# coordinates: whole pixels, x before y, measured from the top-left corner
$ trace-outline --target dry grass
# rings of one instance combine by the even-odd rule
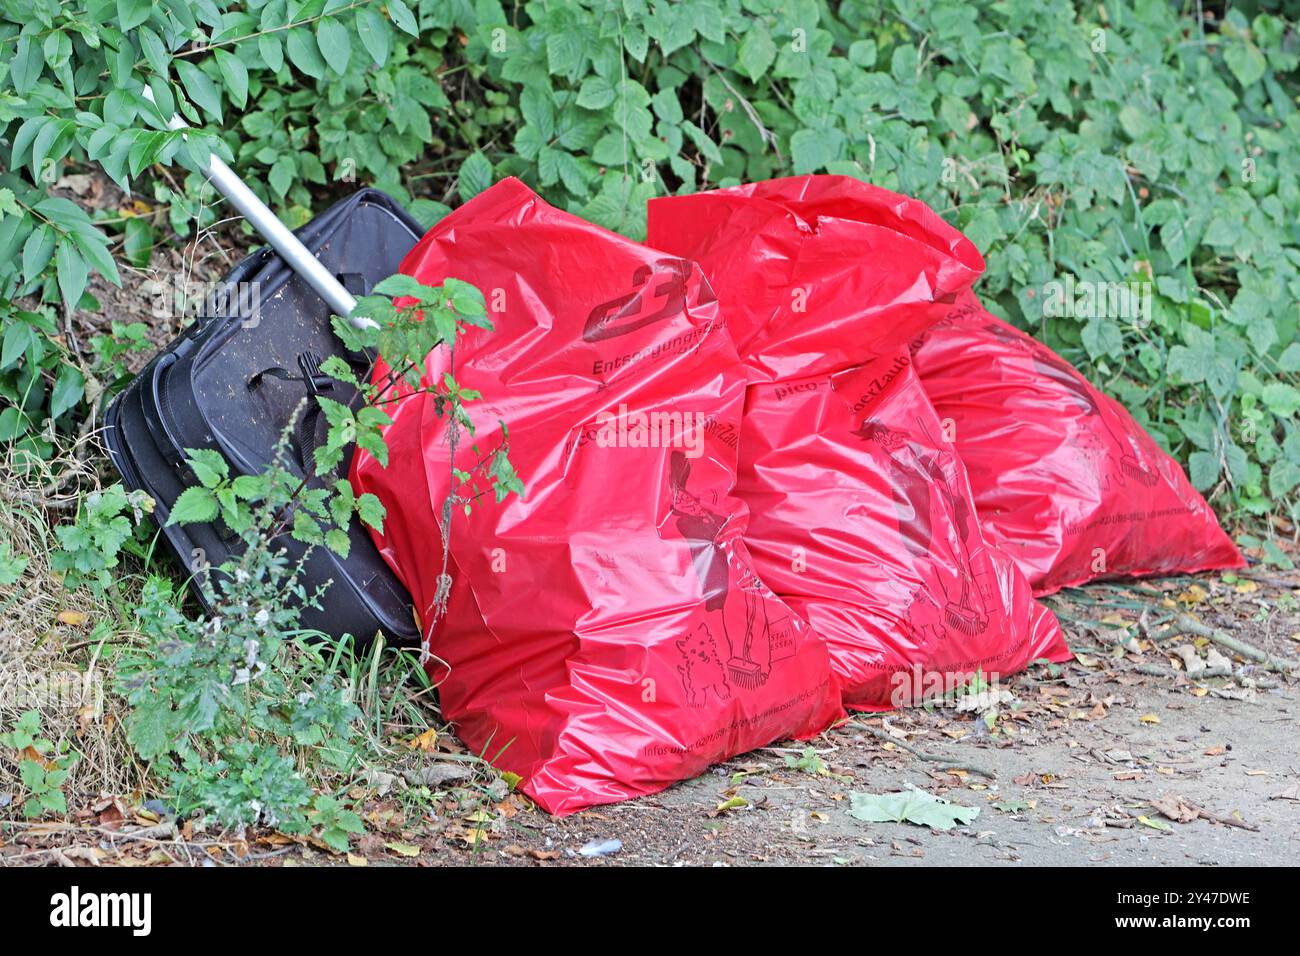
[[[143,772],[133,759],[121,722],[121,701],[109,692],[112,680],[111,650],[131,637],[129,612],[84,588],[70,593],[50,570],[49,555],[58,545],[50,524],[52,513],[70,521],[78,495],[94,488],[94,469],[84,462],[99,457],[93,450],[83,457],[71,453],[53,461],[29,465],[11,456],[0,465],[6,491],[0,499],[0,540],[7,541],[11,555],[27,559],[27,566],[15,584],[0,587],[0,728],[8,730],[25,710],[39,711],[43,735],[56,743],[66,741],[79,756],[65,791],[73,808],[104,794],[127,794],[143,785]],[[0,794],[18,795],[16,755],[0,750]]]

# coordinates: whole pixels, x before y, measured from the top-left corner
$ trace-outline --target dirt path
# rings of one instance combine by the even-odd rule
[[[1290,864],[1300,857],[1300,689],[1259,667],[1236,668],[1237,676],[1190,681],[1171,666],[1171,648],[1193,642],[1151,621],[1188,612],[1282,658],[1295,661],[1300,626],[1295,599],[1300,577],[1293,573],[1270,584],[1199,579],[1122,588],[1089,588],[1055,601],[1063,616],[1096,621],[1066,626],[1078,660],[1054,673],[1041,667],[1008,685],[1016,699],[992,720],[948,708],[864,718],[815,742],[817,762],[798,747],[755,752],[655,796],[558,820],[526,811],[489,825],[488,838],[476,851],[456,847],[465,837],[440,840],[442,859],[494,863],[552,858],[555,862],[672,865],[823,863],[870,865],[1035,864],[1043,865]],[[972,824],[942,832],[904,823],[864,823],[850,816],[851,792],[892,793],[913,786],[981,811]],[[592,841],[620,840],[621,848],[609,857],[584,859],[577,851]],[[923,760],[879,736],[881,732],[924,752],[948,757],[953,763]],[[947,769],[960,764],[981,768],[994,776]]]
[[[1063,667],[1038,667],[1004,685],[1011,698],[992,711],[959,712],[951,705],[859,718],[805,746],[792,744],[755,751],[654,796],[555,820],[495,779],[478,779],[419,793],[357,786],[348,795],[367,825],[350,854],[333,854],[315,841],[276,834],[218,835],[138,819],[118,833],[45,825],[19,832],[0,852],[0,865],[28,863],[339,865],[933,865],[1190,865],[1291,864],[1300,856],[1300,682],[1237,659],[1229,676],[1189,679],[1174,649],[1188,644],[1204,657],[1211,642],[1191,639],[1172,625],[1187,614],[1289,664],[1300,660],[1300,571],[1258,579],[1205,577],[1148,584],[1090,587],[1053,599],[1078,659]],[[913,787],[980,812],[969,824],[940,832],[910,823],[868,823],[851,816],[852,794],[894,793]],[[605,843],[608,855],[583,855],[582,848]],[[922,760],[908,747],[942,759]]]

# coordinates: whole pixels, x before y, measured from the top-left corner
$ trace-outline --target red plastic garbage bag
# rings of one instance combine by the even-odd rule
[[[904,352],[836,375],[751,385],[746,401],[737,492],[751,508],[751,522],[745,536],[760,576],[826,639],[847,706],[870,709],[904,706],[967,684],[979,673],[989,680],[1018,671],[1035,659],[1065,660],[1070,656],[1054,615],[1032,598],[1029,584],[1006,555],[987,545],[980,531],[964,469]]]
[[[967,467],[982,525],[993,541],[1016,560],[1040,595],[1097,578],[1184,573],[1245,566],[1244,560],[1176,462],[1164,453],[1121,405],[1092,386],[1081,374],[1046,346],[986,312],[968,291],[949,315],[917,339],[912,348],[918,373],[941,417],[952,421],[957,449]]]
[[[975,246],[923,203],[845,176],[813,175],[779,179],[686,196],[654,199],[648,205],[648,245],[698,262],[719,296],[724,319],[753,380],[771,381],[845,369],[875,358],[891,356],[948,310],[933,305],[967,287],[983,272],[984,262]]]
[[[807,176],[650,202],[649,242],[658,248],[695,259],[709,278],[753,382],[746,401],[738,492],[751,507],[751,525],[745,536],[764,579],[827,639],[848,706],[880,708],[909,702],[979,671],[1009,674],[1037,657],[1068,657],[1055,617],[1033,602],[1028,583],[1007,558],[984,544],[962,466],[910,368],[909,341],[950,310],[952,298],[979,275],[984,263],[973,245],[922,203],[847,177]]]
[[[562,814],[660,789],[723,759],[787,736],[816,734],[841,714],[824,642],[757,578],[742,538],[747,512],[732,494],[744,383],[742,370],[711,291],[696,267],[615,235],[548,205],[518,181],[509,178],[442,219],[407,257],[401,270],[430,285],[455,276],[485,291],[495,331],[469,330],[455,346],[454,373],[459,385],[484,395],[468,407],[481,435],[507,423],[510,459],[527,489],[523,498],[475,501],[469,515],[452,508],[450,545],[453,583],[445,619],[425,632],[443,710],[467,745],[523,778],[522,788],[548,811]],[[448,433],[430,398],[418,394],[398,404],[387,432],[390,466],[358,453],[353,471],[358,487],[378,494],[388,511],[379,546],[426,616],[438,593],[443,505],[449,490]],[[426,375],[440,381],[448,357],[439,349],[427,361]],[[462,446],[455,463],[467,471],[476,456]]]

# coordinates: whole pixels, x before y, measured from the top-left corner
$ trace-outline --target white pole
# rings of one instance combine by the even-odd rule
[[[357,301],[335,277],[298,239],[214,151],[203,173],[220,193],[234,206],[283,258],[287,264],[319,294],[335,313],[348,318],[356,328],[373,327],[375,323],[368,318],[351,316]],[[173,115],[167,126],[172,130],[186,129],[188,124],[178,115]],[[146,86],[143,91],[144,97],[153,103],[152,91]]]

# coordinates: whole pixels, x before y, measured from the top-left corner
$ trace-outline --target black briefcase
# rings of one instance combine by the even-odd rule
[[[310,397],[318,392],[346,404],[360,401],[353,389],[320,374],[320,365],[328,356],[339,355],[362,371],[368,357],[347,353],[330,328],[330,307],[269,246],[238,264],[206,300],[197,322],[146,366],[112,402],[106,413],[106,440],[112,460],[129,489],[144,489],[157,502],[154,514],[171,549],[190,572],[201,604],[212,611],[197,578],[242,552],[243,542],[220,523],[165,526],[169,511],[184,488],[199,483],[185,462],[187,447],[216,449],[229,464],[232,476],[259,474],[269,465],[283,433],[290,428],[289,469],[310,476],[315,445],[321,438]],[[303,608],[302,624],[337,638],[347,634],[365,642],[381,631],[391,643],[416,643],[420,638],[408,594],[382,559],[366,530],[355,517],[348,530],[351,545],[346,559],[321,546],[310,550],[301,579],[308,594],[330,581],[316,608]],[[355,297],[368,294],[374,284],[394,273],[423,230],[395,200],[378,190],[365,189],[345,198],[295,232],[297,236]],[[294,560],[307,548],[287,535],[280,539]],[[346,476],[350,453],[335,475]]]

